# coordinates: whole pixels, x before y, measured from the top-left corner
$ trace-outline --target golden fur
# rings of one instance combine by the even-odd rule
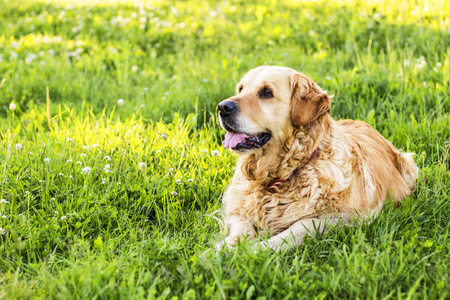
[[[400,202],[416,188],[417,168],[411,153],[402,153],[387,140],[363,121],[343,120],[336,122],[330,115],[330,96],[308,77],[289,68],[264,66],[252,70],[246,74],[237,87],[237,95],[227,99],[238,105],[239,111],[236,119],[243,132],[250,134],[270,131],[272,138],[261,149],[240,152],[234,176],[223,198],[224,218],[227,230],[226,244],[233,245],[242,237],[250,239],[264,232],[269,232],[272,237],[265,245],[275,248],[284,247],[289,243],[299,244],[307,232],[314,233],[314,223],[335,223],[336,219],[347,220],[356,215],[372,215],[377,213],[387,199]],[[258,90],[268,86],[273,92],[273,99],[258,99]],[[269,187],[272,182],[281,179],[287,181]],[[310,159],[311,154],[317,149],[316,154]],[[297,173],[290,177],[297,168]]]

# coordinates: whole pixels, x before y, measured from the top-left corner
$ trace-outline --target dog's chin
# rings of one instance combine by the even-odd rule
[[[231,148],[231,150],[239,153],[249,153],[262,148],[268,143],[271,138],[272,137],[270,133],[264,132],[262,133],[257,134],[253,135],[250,135],[244,139],[233,148]]]
[[[266,132],[255,134],[247,134],[242,132],[230,131],[228,129],[223,142],[224,147],[229,149],[235,152],[242,153],[249,153],[255,151],[264,147],[268,143],[272,136],[270,133]]]
[[[238,127],[231,125],[220,118],[220,123],[227,132],[225,136],[225,140],[223,142],[224,147],[228,148],[234,152],[247,154],[262,148],[268,143],[272,136],[269,132],[263,132],[255,134],[246,133],[246,132]]]

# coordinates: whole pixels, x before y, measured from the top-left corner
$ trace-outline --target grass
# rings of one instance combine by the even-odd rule
[[[91,4],[87,1],[4,1],[0,1],[0,80],[4,78],[0,90],[0,167],[1,171],[0,206],[0,298],[98,298],[103,299],[126,298],[246,298],[250,299],[311,298],[449,299],[450,295],[450,217],[449,148],[443,143],[450,139],[450,49],[450,4],[445,1],[278,1],[188,1],[139,3],[112,1]],[[374,127],[399,148],[417,153],[416,160],[420,168],[417,192],[397,207],[387,204],[378,218],[360,227],[339,228],[323,236],[308,238],[300,248],[289,252],[254,251],[251,243],[243,243],[230,252],[201,254],[220,238],[220,196],[232,176],[235,156],[221,148],[222,133],[215,118],[215,104],[233,94],[235,84],[246,71],[263,63],[289,66],[313,77],[323,88],[335,94],[332,113],[335,118],[362,119]],[[17,104],[14,112],[8,109],[11,102]],[[49,87],[49,108],[45,87]]]

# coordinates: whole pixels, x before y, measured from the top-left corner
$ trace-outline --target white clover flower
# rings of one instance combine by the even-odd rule
[[[215,151],[212,151],[211,155],[217,157],[221,156],[220,155],[220,152],[217,150],[213,150]]]
[[[438,62],[436,64],[437,67],[441,67],[442,65],[442,63]]]
[[[193,181],[193,179],[188,179],[187,181],[188,183],[192,183]]]
[[[83,146],[84,151],[85,150],[89,150],[89,146],[88,145],[84,145],[86,146]]]
[[[67,138],[67,142],[73,142],[73,139],[71,138]]]
[[[162,95],[167,96],[169,95],[169,92],[163,92],[165,93]]]
[[[111,167],[108,163],[106,166],[105,164],[104,171],[105,173],[109,173],[110,171],[110,167]]]
[[[170,169],[167,171],[171,172],[175,169],[171,168],[168,168]]]
[[[0,234],[4,235],[6,232],[3,228],[0,227]]]
[[[30,193],[29,191],[25,191],[25,196],[24,194],[25,197],[31,194]]]
[[[89,146],[95,148],[100,148],[100,145],[98,144],[93,144]]]
[[[52,201],[55,201],[55,198],[51,198]]]
[[[71,179],[73,179],[73,176],[71,175],[68,177]]]
[[[203,153],[208,153],[208,150],[206,149],[201,152]]]
[[[207,81],[208,83],[208,79],[207,78],[203,78],[203,80],[202,81],[206,83]]]
[[[401,77],[403,75],[401,73],[397,73],[396,75],[397,77]]]
[[[119,99],[117,102],[117,103],[119,106],[123,106],[124,104],[124,100],[123,99]]]
[[[408,59],[405,59],[404,62],[404,66],[406,67],[410,65],[410,63]]]
[[[420,70],[421,69],[425,68],[427,65],[427,63],[424,56],[419,57],[416,61],[416,66],[415,64],[416,69]]]
[[[32,152],[30,150],[29,154],[32,155]]]
[[[14,111],[16,108],[16,104],[14,103],[10,103],[9,108],[10,110]]]
[[[133,73],[134,72],[137,72],[138,70],[138,66],[137,65],[133,65],[131,69]]]
[[[80,161],[75,162],[80,165],[82,165],[82,162]]]
[[[0,202],[0,204],[9,204],[10,202],[5,199],[1,199]]]
[[[25,60],[26,63],[28,64],[32,63],[34,59],[33,56],[30,56],[28,54]]]
[[[65,220],[66,218],[66,216],[62,216],[61,219],[61,220]]]
[[[81,173],[85,175],[90,175],[92,170],[90,167],[84,167],[83,169],[82,167]]]
[[[81,153],[80,156],[82,157],[86,157],[86,154],[85,153]]]
[[[45,180],[40,180],[41,183],[45,183]]]
[[[163,133],[161,134],[161,138],[165,139],[163,140],[167,139],[167,135]]]
[[[46,163],[50,162],[50,159],[49,158],[45,158],[42,160]]]
[[[108,161],[112,161],[111,160],[110,156],[105,156],[104,159]]]
[[[426,67],[427,65],[426,61],[422,61],[420,62],[415,65],[416,69],[420,70]]]
[[[181,211],[181,214],[185,214],[185,211]]]
[[[161,150],[156,150],[156,153],[159,154],[161,153]]]
[[[59,173],[59,176],[64,176],[64,174],[63,173]]]
[[[2,219],[6,219],[7,217],[8,216],[4,215],[3,214]]]
[[[107,179],[106,178],[102,178],[102,184],[105,184]]]
[[[139,165],[139,169],[142,170],[148,169],[147,168],[147,164],[143,162],[140,162]]]
[[[12,60],[13,58],[13,60],[18,58],[18,54],[14,51],[10,51],[10,56]]]
[[[15,148],[18,152],[19,151],[23,148],[21,144],[16,144]]]
[[[117,182],[117,185],[121,185],[121,182]]]
[[[55,214],[58,215],[60,213],[57,211],[55,211]]]
[[[178,194],[176,191],[172,191],[171,193],[173,196],[177,196]]]
[[[73,160],[72,159],[68,159],[67,162],[67,163],[71,163]]]
[[[181,183],[182,183],[180,179],[176,180],[175,179],[175,183],[179,185],[181,185]]]

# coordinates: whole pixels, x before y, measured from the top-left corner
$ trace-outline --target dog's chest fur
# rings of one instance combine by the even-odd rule
[[[336,153],[330,153],[330,151],[322,151],[287,181],[269,188],[266,183],[252,182],[247,181],[242,173],[238,170],[224,198],[227,214],[237,214],[244,217],[254,225],[262,230],[267,230],[273,233],[282,231],[299,219],[322,216],[326,212],[340,214],[347,210],[351,193],[352,165],[350,160],[337,159]],[[233,199],[227,200],[227,194],[233,195]],[[241,197],[239,201],[234,197],[239,193]]]

